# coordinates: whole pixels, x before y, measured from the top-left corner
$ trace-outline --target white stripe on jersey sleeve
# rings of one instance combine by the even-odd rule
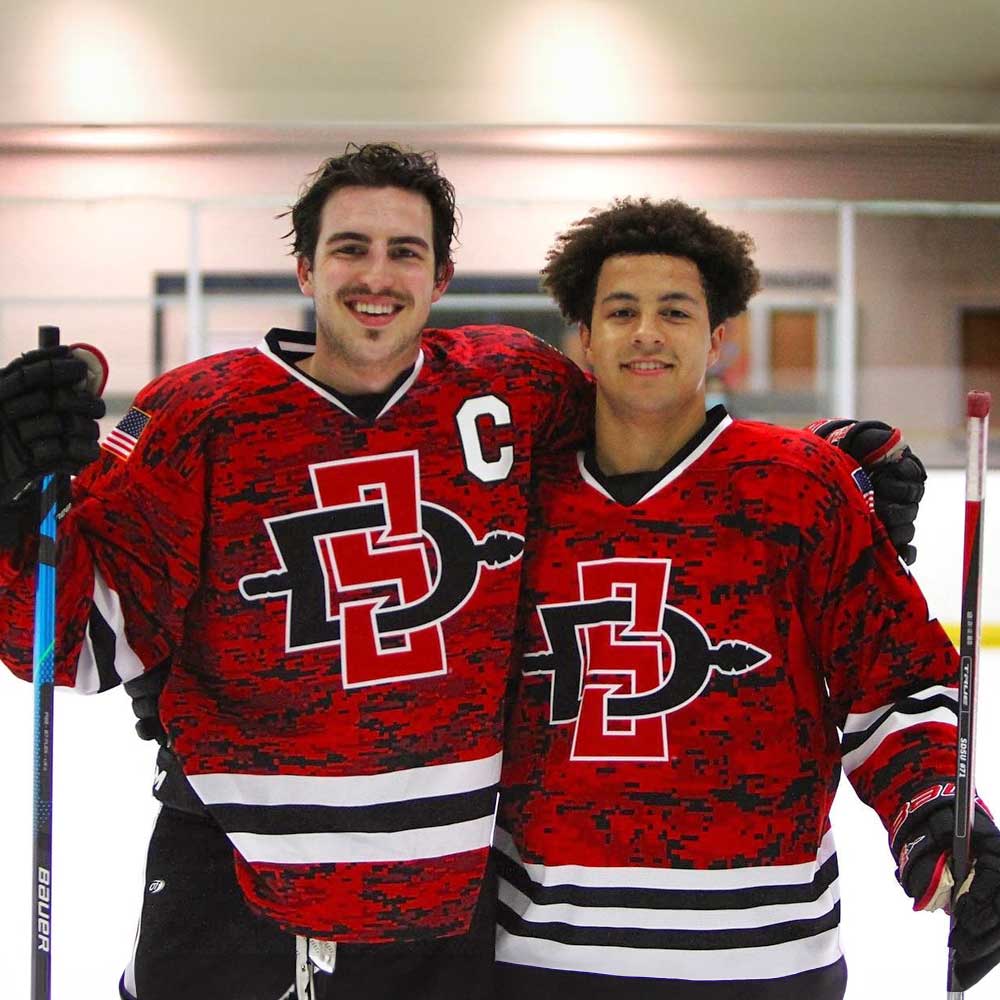
[[[274,774],[208,773],[187,775],[203,803],[208,804],[235,804],[261,806],[290,805],[339,806],[362,806],[415,800],[476,791],[496,785],[499,779],[503,754],[498,753],[490,757],[369,775],[325,776]]]
[[[895,703],[890,703],[868,712],[862,713],[852,713],[847,716],[843,732],[845,736],[851,734],[862,732],[874,722],[894,709]],[[957,702],[958,688],[941,685],[935,685],[907,695],[907,699],[924,700],[940,695],[946,695]]]
[[[144,672],[142,661],[129,644],[126,636],[124,618],[119,597],[95,568],[94,576],[93,607],[115,635],[114,670],[123,682],[136,678]],[[78,660],[73,690],[82,694],[91,694],[100,691],[100,677],[89,623]]]
[[[956,704],[954,710],[940,705],[923,712],[907,712],[893,711],[893,705],[887,705],[875,711],[849,716],[845,722],[844,736],[862,732],[887,712],[884,721],[857,747],[843,756],[842,761],[843,772],[848,776],[872,756],[886,738],[896,732],[931,723],[941,723],[955,728],[957,721],[957,688],[935,686],[910,695],[907,700],[923,701],[943,694]]]

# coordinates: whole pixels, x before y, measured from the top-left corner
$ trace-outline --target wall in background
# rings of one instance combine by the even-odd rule
[[[38,322],[63,324],[72,338],[97,341],[113,360],[109,392],[130,395],[149,378],[152,275],[188,266],[190,210],[184,199],[259,198],[253,205],[212,205],[201,212],[200,266],[207,271],[292,271],[283,237],[287,224],[274,216],[293,198],[304,175],[330,150],[293,148],[209,153],[0,153],[0,352],[4,357],[32,345]],[[703,204],[722,199],[777,198],[973,200],[996,199],[995,175],[976,159],[975,148],[944,138],[915,145],[856,143],[846,148],[721,149],[630,156],[446,151],[441,157],[443,169],[456,185],[463,217],[457,260],[460,272],[536,273],[555,234],[592,208],[622,194],[679,197]],[[1000,219],[864,217],[858,219],[859,416],[880,417],[903,426],[929,459],[953,447],[963,413],[958,318],[961,306],[1000,306]],[[712,209],[719,221],[752,232],[758,244],[757,260],[764,271],[837,274],[836,216]],[[283,310],[263,308],[247,342],[254,342],[263,327],[290,321]],[[106,297],[101,306],[40,305],[38,300],[54,297]],[[183,312],[175,313],[175,358],[183,351]],[[71,202],[45,201],[58,198],[91,199]]]

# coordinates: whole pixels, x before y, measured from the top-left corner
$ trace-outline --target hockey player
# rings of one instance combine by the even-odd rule
[[[60,614],[64,648],[62,679],[82,690],[102,690],[125,678],[143,735],[162,739],[155,795],[164,803],[150,846],[147,882],[164,888],[146,895],[135,955],[120,987],[125,1000],[213,996],[219,1000],[272,1000],[287,990],[295,955],[295,930],[340,940],[334,973],[312,984],[317,994],[469,998],[486,994],[493,946],[489,893],[464,937],[482,868],[482,849],[455,850],[437,862],[421,853],[454,846],[491,810],[493,773],[466,778],[475,787],[448,795],[450,775],[495,747],[527,477],[534,449],[557,450],[573,443],[590,419],[591,399],[575,371],[539,343],[512,329],[421,332],[430,304],[447,285],[454,218],[451,188],[428,161],[374,145],[328,162],[292,212],[300,284],[315,301],[320,336],[273,330],[259,348],[187,365],[145,389],[94,465],[74,485],[74,510],[65,523]],[[11,501],[44,470],[78,471],[95,458],[98,403],[74,388],[80,367],[64,350],[22,358],[0,373],[3,442],[0,503]],[[9,557],[0,569],[3,659],[27,674],[35,503],[23,496],[4,511]],[[907,560],[923,471],[913,458],[879,468],[879,509]],[[890,427],[853,424],[839,446],[864,451],[893,437]],[[318,859],[315,851],[361,852],[385,849],[382,861]],[[416,802],[410,778],[429,786]]]
[[[558,352],[522,331],[505,327],[425,330],[429,309],[449,285],[455,214],[453,189],[429,158],[376,144],[326,162],[292,211],[299,284],[316,306],[317,334],[272,329],[257,348],[209,356],[151,382],[73,485],[73,503],[59,530],[58,681],[89,693],[170,665],[157,711],[196,796],[195,811],[162,810],[149,858],[166,888],[145,902],[137,958],[122,984],[123,997],[274,1000],[291,992],[297,939],[319,968],[331,964],[329,941],[343,945],[334,973],[301,985],[311,996],[474,997],[488,988],[492,965],[493,915],[478,920],[485,935],[468,937],[487,864],[499,784],[503,696],[507,685],[531,470],[535,454],[579,443],[593,397],[582,373]],[[44,469],[78,471],[93,457],[98,403],[76,388],[79,363],[64,349],[32,353],[3,370],[2,518],[14,542],[0,562],[0,657],[15,673],[30,676],[36,504],[23,490]]]
[[[828,814],[841,769],[885,823],[902,886],[921,910],[948,900],[947,860],[953,820],[957,655],[870,509],[870,485],[856,463],[802,432],[730,418],[721,405],[705,411],[705,372],[718,356],[727,318],[742,311],[759,284],[748,236],[723,228],[683,202],[623,201],[582,221],[558,239],[544,272],[546,286],[579,333],[598,385],[594,446],[543,462],[529,536],[524,595],[528,612],[519,685],[506,742],[499,846],[498,979],[500,996],[528,1000],[556,997],[686,1000],[833,1000],[844,997],[846,971],[838,940],[837,862]],[[975,877],[956,907],[959,976],[970,987],[1000,960],[1000,833],[982,807],[974,831]]]

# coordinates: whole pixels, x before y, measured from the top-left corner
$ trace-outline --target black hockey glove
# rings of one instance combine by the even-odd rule
[[[868,475],[874,490],[875,513],[882,522],[896,550],[908,566],[916,561],[916,549],[911,543],[915,533],[914,523],[924,491],[926,471],[921,461],[904,442],[900,430],[880,421],[859,421],[837,419],[815,421],[808,429],[825,438],[856,460]]]
[[[42,476],[53,473],[76,474],[99,456],[99,418],[105,414],[105,403],[85,387],[89,371],[86,362],[72,354],[70,346],[30,351],[0,370],[0,508],[7,507],[23,497]]]
[[[956,950],[956,973],[963,988],[971,988],[1000,962],[1000,831],[984,810],[977,808],[972,835],[971,853],[974,859],[973,875],[961,892],[955,907],[955,922],[948,945]],[[954,825],[954,806],[948,803],[931,811],[925,816],[918,814],[906,822],[897,837],[897,877],[907,894],[914,899],[914,910],[950,909],[953,881],[948,863],[951,849]]]
[[[143,740],[155,740],[162,747],[167,747],[169,740],[159,716],[159,699],[169,677],[170,661],[166,662],[125,683],[123,687],[131,699],[133,711],[137,719],[135,726],[138,736]]]

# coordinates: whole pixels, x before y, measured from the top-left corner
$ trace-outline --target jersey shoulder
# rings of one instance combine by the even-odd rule
[[[113,456],[127,458],[123,451],[112,446],[122,433],[130,435],[129,449],[139,461],[128,461],[129,468],[180,464],[185,455],[187,461],[194,462],[197,455],[202,454],[207,441],[217,433],[231,428],[236,417],[261,398],[260,389],[274,382],[274,366],[255,348],[245,348],[214,355],[179,366],[160,375],[141,389],[118,425],[102,442],[102,448]],[[114,462],[113,466],[124,468],[126,463]]]
[[[711,452],[715,457],[747,464],[761,463],[807,474],[825,475],[834,469],[842,469],[848,472],[857,464],[851,457],[825,440],[806,430],[785,427],[760,421],[739,419],[734,421],[728,431],[719,438],[720,447]]]
[[[497,325],[467,326],[448,329],[433,328],[424,331],[424,342],[431,351],[470,368],[479,368],[485,372],[505,372],[509,374],[543,372],[570,377],[583,381],[584,377],[578,366],[552,345],[526,330],[511,326]]]
[[[710,453],[710,462],[723,463],[734,483],[753,481],[766,483],[766,488],[774,495],[784,492],[789,501],[809,493],[837,493],[860,510],[870,510],[870,481],[852,457],[809,431],[749,420],[736,420],[718,440],[717,445]]]
[[[161,406],[168,402],[178,406],[190,401],[203,405],[208,404],[216,397],[232,393],[234,380],[249,369],[260,355],[256,348],[241,348],[195,360],[171,369],[153,379],[136,396],[136,407],[145,404]]]

